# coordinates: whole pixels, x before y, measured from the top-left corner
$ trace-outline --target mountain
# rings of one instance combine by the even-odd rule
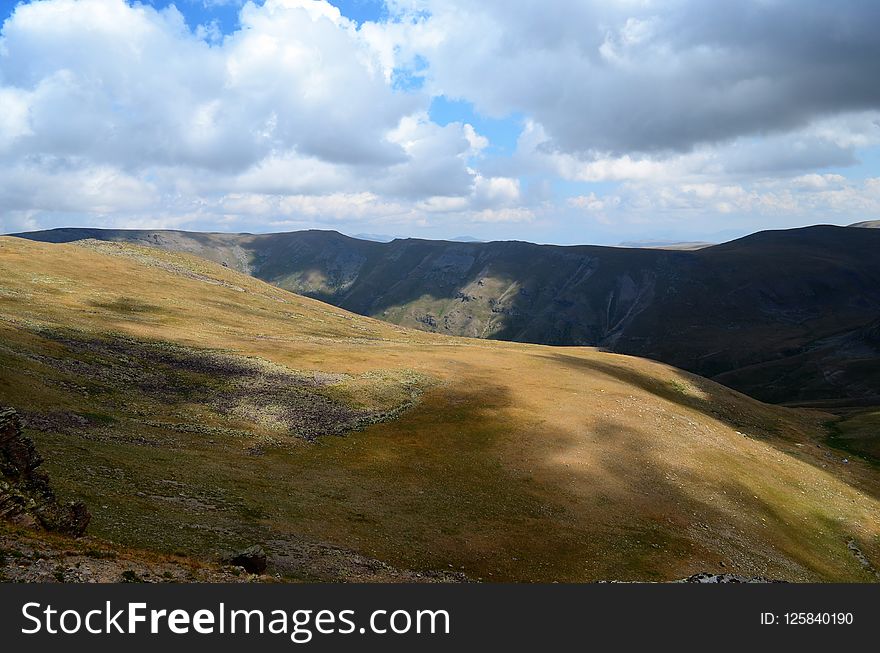
[[[865,228],[880,228],[880,220],[876,220],[874,221],[865,221],[849,225],[850,227]]]
[[[684,242],[672,241],[659,241],[650,240],[646,241],[628,241],[620,243],[620,247],[637,248],[662,249],[679,250],[690,250],[699,249],[712,246],[714,243],[702,241],[688,241]]]
[[[471,236],[457,236],[450,239],[451,241],[456,242],[468,242],[475,243],[486,242],[482,240]]]
[[[464,243],[400,238],[386,244],[353,239],[334,232],[308,231],[266,235],[66,229],[20,234],[24,238],[49,242],[67,242],[88,238],[141,244],[199,255],[281,287],[362,314],[405,326],[454,335],[556,345],[594,346],[662,361],[718,381],[765,401],[797,403],[827,401],[880,404],[880,258],[880,231],[818,225],[801,229],[762,232],[723,244],[692,251],[584,246],[553,246],[516,242]]]
[[[396,236],[391,236],[383,234],[361,233],[357,233],[353,237],[360,240],[365,240],[379,242],[390,242],[396,238]]]
[[[0,404],[17,410],[25,436],[36,444],[58,502],[83,501],[89,510],[93,557],[79,543],[45,539],[54,554],[95,569],[106,551],[140,551],[165,565],[169,555],[210,563],[225,553],[260,544],[268,553],[269,573],[290,580],[476,579],[506,581],[670,580],[704,572],[808,581],[871,581],[880,565],[880,478],[875,467],[837,448],[836,437],[862,437],[854,426],[829,439],[826,413],[763,404],[719,384],[656,362],[592,349],[458,338],[402,328],[294,294],[200,257],[148,247],[88,240],[73,244],[50,244],[0,237]],[[26,536],[0,528],[5,554],[0,571],[18,579],[27,567],[49,569]],[[403,241],[399,266],[439,256],[449,263],[484,246]],[[329,239],[346,252],[352,241],[328,234],[301,234],[274,240],[289,254],[305,238]],[[661,256],[666,265],[677,253],[636,250],[625,254],[644,266]],[[221,242],[231,254],[244,237],[186,236],[186,242]],[[524,243],[498,244],[498,262],[509,249],[517,256]],[[551,248],[558,262],[573,250]]]

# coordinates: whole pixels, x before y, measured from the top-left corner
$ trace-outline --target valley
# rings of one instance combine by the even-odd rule
[[[880,479],[875,465],[850,451],[874,452],[870,422],[852,422],[840,436],[852,439],[841,449],[826,427],[837,418],[825,409],[771,405],[667,364],[584,346],[559,347],[434,333],[375,319],[285,290],[262,263],[276,286],[244,273],[233,259],[209,260],[175,248],[90,239],[57,244],[0,236],[0,404],[17,410],[59,497],[85,502],[92,515],[87,535],[115,550],[140,551],[166,565],[203,565],[208,575],[224,554],[259,543],[268,553],[270,574],[280,580],[666,581],[706,572],[799,581],[874,581],[880,562]],[[638,304],[654,292],[635,283],[615,295],[629,303],[603,306],[608,338],[617,324],[638,325]],[[480,244],[444,243],[443,260],[463,270],[458,248]],[[856,328],[855,309],[836,313],[829,328]],[[355,302],[368,277],[355,276],[344,302]],[[638,250],[632,258],[681,256],[693,253]],[[575,260],[581,278],[606,278]],[[333,291],[306,273],[316,295]],[[25,541],[13,531],[0,542]],[[621,279],[607,271],[609,288]]]

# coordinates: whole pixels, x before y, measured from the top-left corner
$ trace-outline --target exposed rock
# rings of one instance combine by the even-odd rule
[[[673,582],[680,583],[693,583],[704,584],[727,583],[778,583],[783,581],[774,580],[763,577],[748,577],[729,573],[719,574],[702,572],[684,579],[678,580]]]
[[[224,563],[240,567],[249,573],[256,574],[261,574],[266,571],[267,563],[267,554],[261,545],[254,545],[242,551],[225,556],[222,560]]]
[[[85,505],[79,502],[61,503],[57,500],[50,486],[48,476],[38,468],[43,461],[32,441],[23,434],[19,417],[14,409],[0,408],[0,517],[14,523],[31,527],[41,527],[48,530],[78,537],[84,533],[90,519],[90,515]]]
[[[753,577],[727,573],[719,573],[700,572],[686,578],[668,581],[660,581],[676,584],[686,583],[691,584],[754,584],[783,583],[784,581],[758,576]],[[612,580],[610,581],[597,581],[600,583],[621,584],[625,584],[642,581],[622,581]]]
[[[850,539],[847,543],[847,547],[853,554],[862,566],[870,573],[880,579],[880,571],[878,571],[864,554],[858,545],[855,540]]]

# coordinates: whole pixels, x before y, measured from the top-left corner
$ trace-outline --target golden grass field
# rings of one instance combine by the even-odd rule
[[[880,560],[880,475],[876,466],[829,445],[826,414],[766,405],[702,378],[650,361],[584,348],[560,348],[448,337],[404,329],[310,300],[192,256],[115,243],[45,244],[0,237],[0,402],[22,412],[59,495],[85,500],[93,514],[89,534],[123,546],[208,560],[231,548],[262,543],[271,554],[274,572],[287,579],[350,580],[449,575],[491,581],[672,580],[705,570],[799,581],[876,581]]]

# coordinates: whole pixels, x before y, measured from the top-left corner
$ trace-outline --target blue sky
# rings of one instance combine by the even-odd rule
[[[750,11],[692,5],[696,0],[652,4],[562,0],[550,12],[541,2],[446,0],[267,0],[245,5],[237,0],[46,0],[20,3],[0,1],[0,232],[73,225],[263,231],[309,228],[423,237],[472,237],[564,243],[652,240],[721,240],[760,229],[880,219],[880,95],[872,62],[880,58],[880,44],[870,28],[880,20],[880,8],[852,0],[837,3],[745,0]]]
[[[238,27],[238,13],[243,2],[239,0],[179,0],[175,1],[163,0],[150,0],[143,4],[149,4],[160,9],[172,4],[176,6],[185,17],[188,24],[193,30],[196,26],[216,21],[220,25],[224,33],[230,33]],[[348,18],[360,24],[366,21],[377,21],[388,15],[384,2],[380,0],[347,0],[332,3]]]

